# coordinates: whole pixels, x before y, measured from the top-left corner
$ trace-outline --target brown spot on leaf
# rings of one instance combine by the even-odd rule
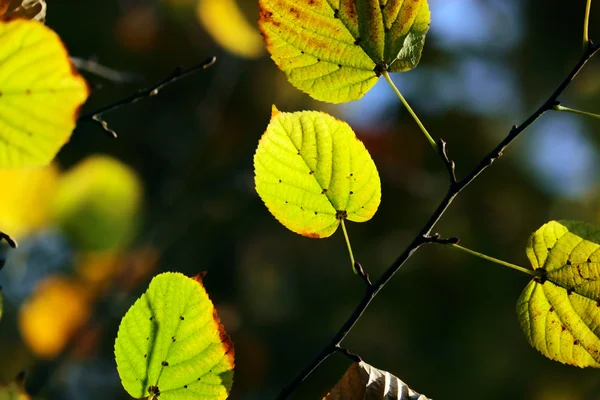
[[[309,231],[305,232],[300,232],[301,235],[306,237],[316,239],[321,238],[321,237],[318,233],[312,232],[308,232]]]

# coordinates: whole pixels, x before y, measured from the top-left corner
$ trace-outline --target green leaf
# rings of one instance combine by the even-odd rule
[[[118,371],[125,389],[134,398],[150,397],[165,400],[215,400],[226,399],[233,381],[234,355],[233,346],[223,327],[199,277],[192,279],[178,273],[163,273],[153,279],[148,289],[129,310],[121,322],[115,345],[115,353]]]
[[[131,168],[108,156],[91,156],[80,163],[62,177],[59,183],[52,206],[53,218],[69,237],[78,249],[96,251],[122,249],[128,246],[137,232],[138,215],[142,199],[142,186],[137,176]]]
[[[311,238],[322,238],[331,236],[337,229],[342,219],[358,222],[370,220],[377,210],[381,197],[381,186],[377,169],[366,148],[347,124],[325,113],[310,111],[291,113],[281,113],[274,107],[270,124],[260,140],[254,159],[256,190],[272,214],[285,226],[292,231]]]
[[[427,0],[260,0],[260,15],[259,24],[269,51],[274,61],[293,85],[318,100],[337,103],[359,99],[373,86],[384,71],[395,72],[407,71],[417,66],[420,59],[430,22],[430,13]]]
[[[1,288],[0,289],[0,320],[1,320],[3,313],[3,296]],[[2,262],[1,259],[0,262]]]
[[[0,22],[0,169],[38,166],[48,164],[60,149],[68,140],[75,126],[79,108],[88,96],[87,84],[71,65],[67,51],[56,34],[39,22],[18,19],[10,22]]]
[[[529,343],[547,357],[560,362],[580,367],[600,367],[600,227],[585,222],[569,221],[551,221],[543,226],[530,237],[527,249],[527,255],[533,267],[541,275],[529,283],[518,300],[517,311],[522,328]]]

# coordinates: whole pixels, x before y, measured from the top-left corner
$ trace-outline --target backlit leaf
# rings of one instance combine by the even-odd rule
[[[362,362],[352,364],[341,379],[327,396],[322,400],[428,400],[426,397],[417,393],[411,389],[403,382],[395,376],[386,371],[379,370],[366,363]]]
[[[359,99],[373,86],[384,71],[399,72],[413,69],[419,62],[430,22],[430,13],[427,0],[260,0],[261,10],[259,24],[273,59],[294,86],[319,100],[337,103]]]
[[[522,293],[517,304],[518,316],[525,335],[530,344],[548,358],[567,364],[582,367],[600,367],[600,227],[588,223],[572,221],[551,221],[543,226],[530,237],[527,249],[527,255],[534,269],[540,273],[540,277],[532,280]]]
[[[310,111],[291,113],[281,113],[274,107],[270,124],[260,140],[254,159],[256,190],[272,214],[285,226],[292,231],[308,237],[321,238],[331,236],[337,229],[342,219],[358,222],[364,222],[372,218],[378,208],[381,197],[381,186],[377,169],[366,148],[347,124],[325,113]]]
[[[192,279],[178,273],[163,273],[154,278],[145,294],[131,307],[121,322],[115,345],[115,351],[117,366],[124,388],[133,398],[143,398],[148,396],[152,399],[172,400],[217,400],[226,399],[233,381],[234,356],[233,347],[199,278]]]
[[[78,110],[88,96],[88,87],[83,78],[73,69],[67,52],[59,38],[54,32],[39,22],[18,19],[8,22],[0,22],[0,169],[38,166],[48,164],[60,149],[68,140],[75,126]]]
[[[58,225],[62,228],[79,250],[88,250],[99,251],[121,249],[128,246],[136,233],[137,219],[142,197],[142,189],[138,177],[132,169],[113,158],[106,156],[91,156],[77,165],[73,169],[66,172],[60,182],[52,205],[54,218]]]
[[[263,44],[259,32],[247,21],[239,7],[238,0],[199,0],[197,7],[197,14],[200,22],[205,29],[221,47],[230,52],[241,57],[248,58],[255,58],[260,56],[264,50]]]

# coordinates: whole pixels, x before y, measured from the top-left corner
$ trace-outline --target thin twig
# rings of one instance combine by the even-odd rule
[[[448,173],[451,185],[457,184],[457,181],[455,167],[455,162],[449,158],[447,147],[447,142],[440,138],[439,140],[440,144],[438,147],[439,153],[446,168]]]
[[[18,247],[18,243],[12,238],[7,234],[3,232],[0,232],[0,241],[4,240],[5,241],[7,242],[9,246],[13,248],[17,248]]]
[[[148,88],[138,91],[131,95],[91,112],[82,115],[78,118],[78,122],[92,122],[97,124],[110,136],[115,138],[116,134],[101,117],[104,114],[137,102],[145,98],[155,96],[165,87],[196,72],[206,69],[213,65],[216,61],[216,57],[212,57],[199,64],[187,69],[176,68],[170,75]]]
[[[372,285],[369,274],[365,271],[363,267],[360,263],[355,261],[354,266],[354,268],[357,273],[359,277],[361,277],[368,287],[371,287]]]
[[[359,363],[363,361],[361,357],[345,348],[344,348],[337,346],[336,351],[342,354],[348,358],[353,362]]]
[[[275,399],[281,400],[287,398],[320,364],[337,351],[343,341],[367,309],[371,302],[412,255],[423,245],[431,242],[431,232],[458,194],[463,190],[500,157],[508,146],[525,130],[544,114],[558,104],[558,98],[582,69],[589,59],[595,55],[600,48],[590,41],[583,54],[577,63],[562,82],[544,103],[520,125],[513,127],[505,138],[475,166],[469,174],[454,185],[450,185],[446,195],[429,219],[398,258],[393,262],[375,284],[369,286],[361,301],[354,310],[340,329],[331,340],[311,362],[290,382],[281,391]]]
[[[78,70],[87,72],[112,82],[119,83],[140,83],[143,79],[140,75],[130,72],[118,71],[103,65],[92,59],[86,59],[75,57],[70,57],[71,62]]]

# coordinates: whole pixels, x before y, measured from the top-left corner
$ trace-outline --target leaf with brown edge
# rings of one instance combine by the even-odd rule
[[[380,370],[362,361],[361,362],[352,364],[341,379],[332,390],[323,400],[428,400],[427,397],[416,392],[411,389],[403,382],[395,376],[386,371]]]
[[[233,344],[226,333],[202,283],[201,277],[190,278],[178,273],[163,273],[153,279],[148,289],[129,310],[121,322],[115,345],[117,368],[124,388],[132,397],[168,400],[223,400],[227,398],[233,382],[234,356]]]
[[[39,166],[48,164],[70,137],[75,126],[79,109],[88,97],[89,90],[86,82],[73,67],[66,49],[57,34],[39,22],[17,19],[6,22],[0,21],[0,169],[19,168]]]
[[[260,140],[254,157],[255,183],[257,192],[271,213],[286,227],[294,232],[310,238],[324,238],[332,235],[343,220],[362,222],[370,220],[376,212],[381,200],[381,185],[377,168],[369,153],[348,124],[322,112],[310,111],[290,113],[280,112],[273,106],[271,121]]]
[[[337,103],[360,99],[376,82],[383,72],[404,72],[416,67],[419,62],[430,23],[430,13],[427,0],[260,0],[259,25],[272,58],[293,85],[318,100]]]

